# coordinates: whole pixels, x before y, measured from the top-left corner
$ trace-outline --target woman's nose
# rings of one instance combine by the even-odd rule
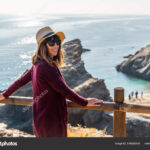
[[[54,46],[60,46],[56,44],[58,43],[55,43]]]

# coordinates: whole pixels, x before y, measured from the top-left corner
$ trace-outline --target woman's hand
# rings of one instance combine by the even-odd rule
[[[100,106],[99,102],[100,103],[103,103],[103,100],[95,98],[87,98],[88,100],[88,104],[85,106]]]
[[[0,92],[0,101],[5,99],[5,98]]]

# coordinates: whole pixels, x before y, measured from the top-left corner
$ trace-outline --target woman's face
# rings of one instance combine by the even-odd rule
[[[60,41],[59,39],[55,38],[52,37],[46,44],[46,46],[47,46],[50,57],[52,58],[57,55],[59,49]]]

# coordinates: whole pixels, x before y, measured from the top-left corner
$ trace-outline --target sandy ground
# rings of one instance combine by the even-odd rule
[[[137,104],[146,105],[150,105],[150,92],[148,93],[144,93],[143,96],[139,95],[136,99],[135,96],[133,97],[129,100],[128,96],[127,98],[126,96],[125,101],[127,103]]]

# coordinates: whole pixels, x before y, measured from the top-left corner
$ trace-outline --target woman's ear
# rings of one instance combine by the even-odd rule
[[[48,50],[49,46],[47,42],[45,45]]]

